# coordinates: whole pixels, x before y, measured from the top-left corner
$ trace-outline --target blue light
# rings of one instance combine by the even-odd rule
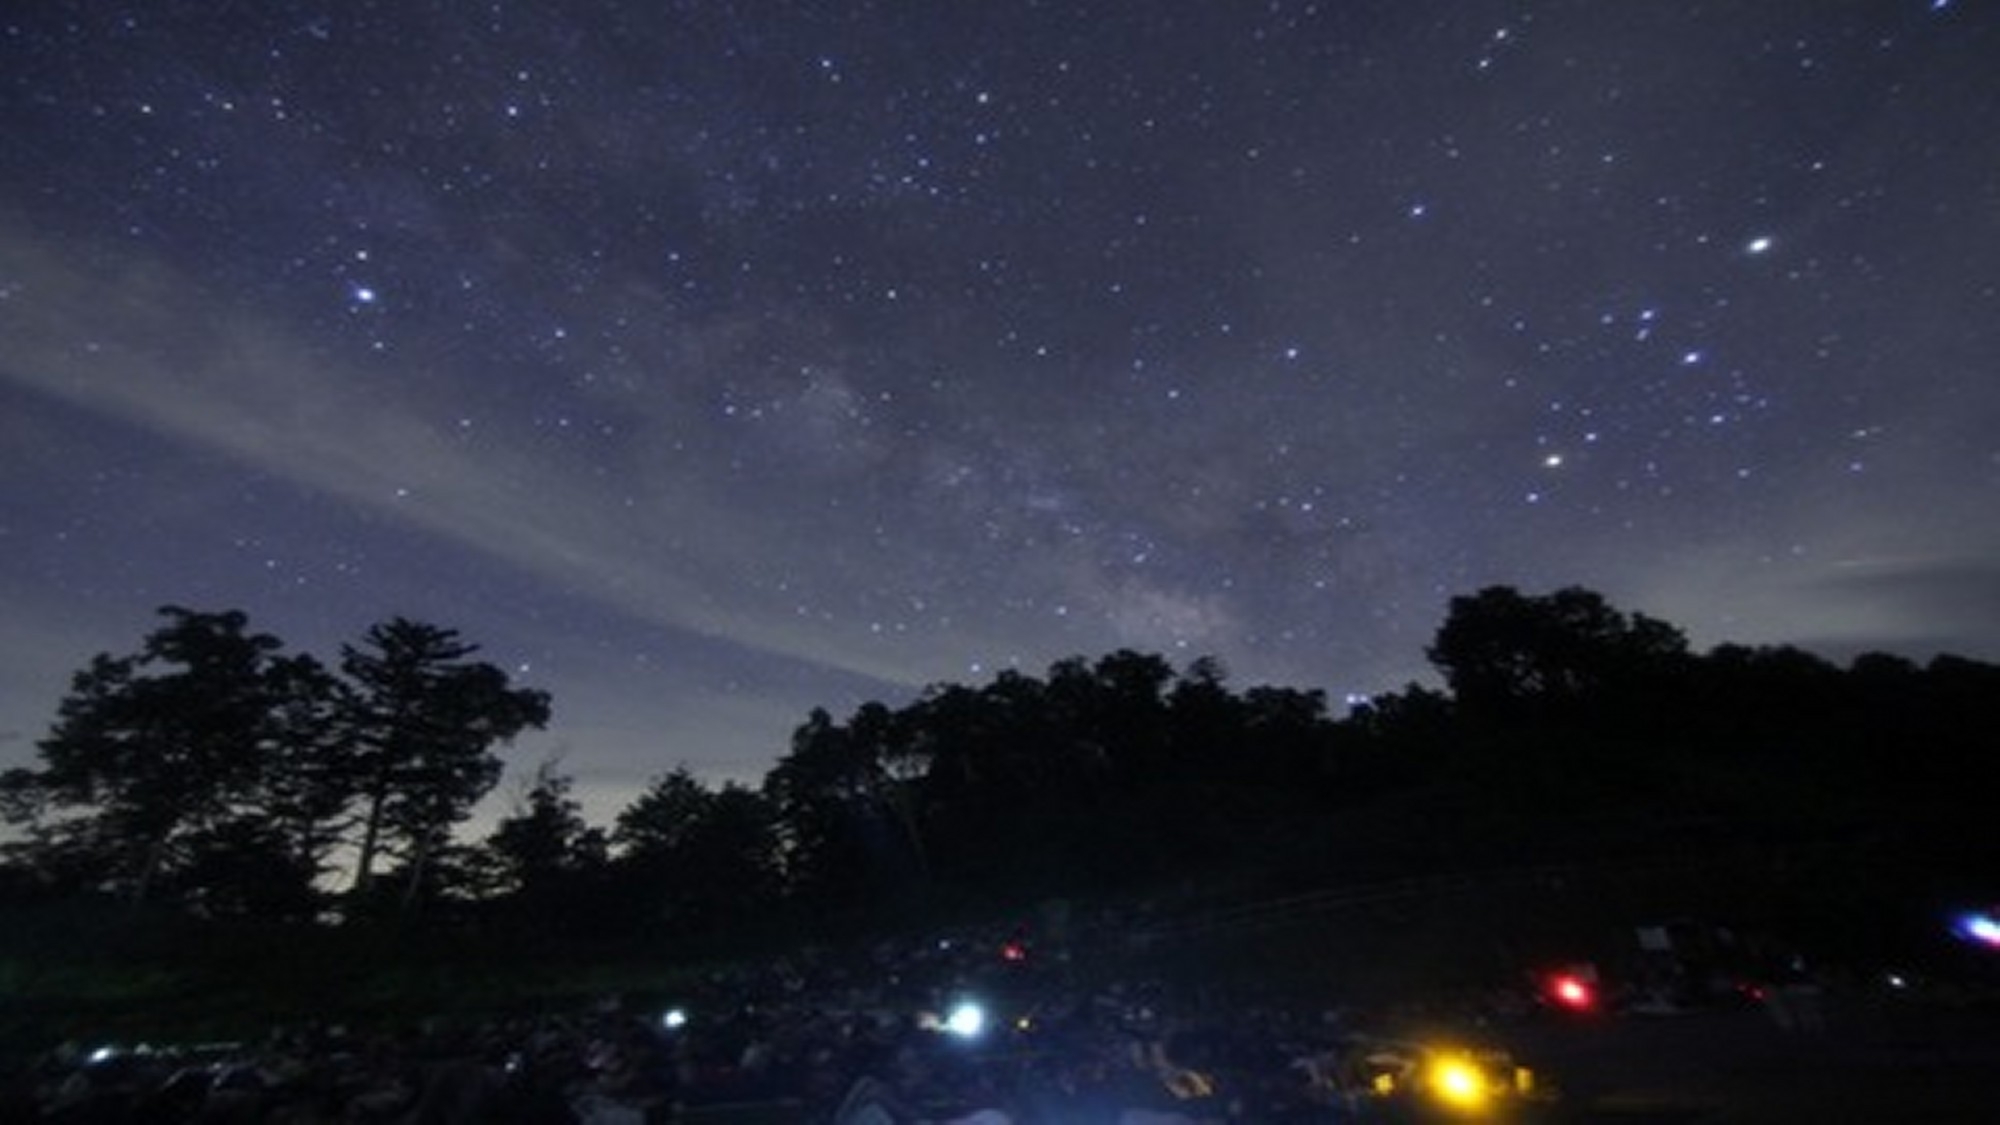
[[[1956,918],[1953,928],[1960,936],[1991,948],[2000,949],[2000,922],[1991,914],[1983,912],[1967,912]]]

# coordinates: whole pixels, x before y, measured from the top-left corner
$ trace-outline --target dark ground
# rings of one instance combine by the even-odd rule
[[[1820,1032],[1785,1032],[1764,1011],[1748,1010],[1653,1017],[1629,1016],[1597,1023],[1553,1022],[1510,1029],[1504,1038],[1519,1056],[1559,1079],[1564,1089],[1562,1119],[1586,1122],[1697,1122],[1709,1125],[1787,1122],[1971,1122],[2000,1120],[2000,1010],[1835,993],[1825,1000],[1825,1027]]]

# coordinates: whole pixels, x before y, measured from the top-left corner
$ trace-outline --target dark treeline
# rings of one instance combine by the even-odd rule
[[[377,899],[413,904],[447,884],[454,826],[463,821],[502,773],[491,747],[548,721],[547,695],[511,686],[497,667],[468,659],[477,651],[449,629],[398,619],[373,627],[359,643],[342,647],[337,674],[311,656],[285,654],[277,638],[251,631],[242,612],[204,613],[170,606],[137,654],[98,656],[75,676],[48,735],[38,743],[40,767],[0,774],[0,813],[28,837],[6,847],[7,885],[16,895],[111,895],[138,906],[163,905],[209,916],[316,917],[324,905],[321,884],[341,852],[349,852],[350,882],[344,898],[357,910],[373,909]],[[385,856],[399,863],[392,879],[377,878]]]
[[[1391,878],[1505,871],[1538,864],[1835,852],[1860,891],[1944,892],[1992,871],[2000,667],[1946,655],[1924,664],[1876,653],[1840,666],[1798,649],[1727,646],[1696,654],[1679,630],[1575,587],[1537,596],[1498,586],[1453,600],[1428,652],[1444,687],[1410,686],[1335,717],[1320,690],[1234,685],[1213,658],[1183,666],[1132,650],[1056,662],[1040,676],[1006,671],[984,685],[937,684],[901,708],[870,702],[843,719],[815,710],[759,785],[706,786],[683,767],[666,770],[607,827],[587,824],[559,762],[542,763],[488,837],[467,843],[453,833],[502,776],[496,749],[548,720],[548,697],[512,684],[452,631],[399,619],[373,629],[330,667],[249,630],[244,615],[171,609],[134,656],[100,656],[78,674],[32,767],[6,773],[0,795],[20,839],[6,847],[4,894],[17,903],[109,897],[197,918],[248,917],[318,924],[387,918],[505,941],[585,940],[689,951],[830,928],[846,920],[977,914],[1060,898],[1112,899],[1198,886],[1246,897]]]

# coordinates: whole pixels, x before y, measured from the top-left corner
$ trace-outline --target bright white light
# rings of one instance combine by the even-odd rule
[[[684,1010],[676,1008],[667,1011],[662,1015],[661,1020],[663,1027],[670,1029],[676,1029],[684,1026],[687,1022],[687,1015]]]
[[[976,1038],[985,1026],[985,1013],[977,1003],[965,1002],[953,1008],[945,1020],[943,1026],[946,1031],[961,1038]]]
[[[1774,240],[1769,236],[1757,236],[1750,239],[1745,245],[1745,251],[1752,255],[1761,255],[1771,250],[1774,245]]]
[[[2000,948],[2000,921],[1990,914],[1984,913],[1969,913],[1958,919],[1957,928],[1961,934],[1972,940],[1991,947]]]

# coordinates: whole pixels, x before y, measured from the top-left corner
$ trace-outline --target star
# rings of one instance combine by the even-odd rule
[[[679,5],[533,6],[452,22],[401,10],[265,22],[90,16],[91,5],[15,5],[3,40],[16,97],[0,98],[0,443],[2,732],[43,730],[69,676],[96,652],[125,649],[163,603],[249,611],[259,627],[321,657],[393,614],[451,626],[554,699],[555,724],[513,750],[515,766],[558,748],[602,823],[639,778],[684,759],[706,778],[758,782],[812,709],[910,701],[931,685],[1124,649],[1218,656],[1240,681],[1373,692],[1436,679],[1423,651],[1449,597],[1498,583],[1534,590],[1580,582],[1707,640],[2000,657],[1992,614],[1996,319],[1991,169],[1970,139],[2000,135],[2000,15],[1979,4],[1657,6],[1630,18],[1539,0],[1494,13],[1361,0],[1195,20],[1175,5],[985,5],[958,21],[905,5],[824,5],[806,20],[754,5],[699,19]],[[1884,542],[1905,561],[1863,583],[1831,561]],[[0,771],[33,754],[33,736],[0,744]]]

